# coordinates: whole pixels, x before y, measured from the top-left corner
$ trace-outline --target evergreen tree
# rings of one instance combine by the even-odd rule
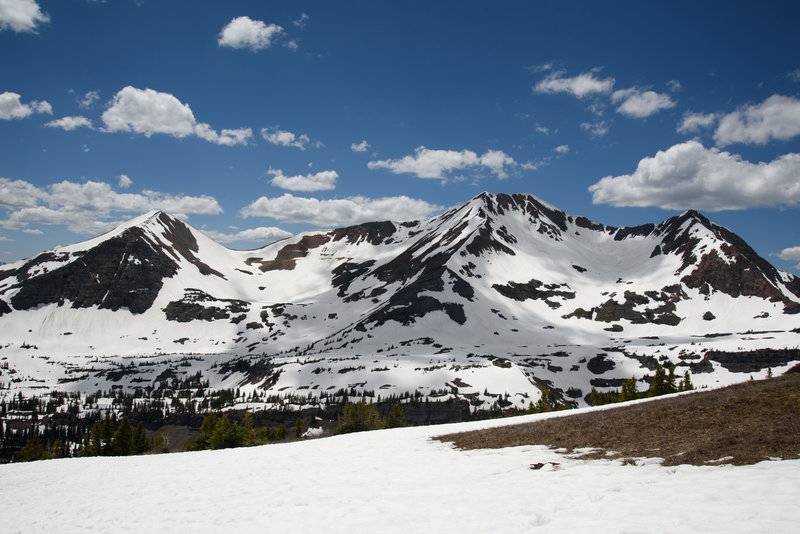
[[[689,370],[685,371],[683,380],[679,384],[679,391],[689,391],[695,389],[691,381]]]
[[[619,396],[619,400],[622,402],[638,399],[639,395],[637,389],[637,385],[635,377],[633,377],[623,382]]]
[[[140,420],[134,432],[133,443],[133,454],[141,454],[151,449],[151,444],[148,439],[143,423]]]
[[[124,456],[133,454],[134,450],[134,436],[133,429],[127,416],[124,415],[112,439],[112,446],[113,454],[119,456]]]
[[[664,368],[659,364],[658,364],[648,392],[648,397],[652,397],[662,395],[667,392],[667,377]]]
[[[295,437],[297,438],[301,438],[304,431],[304,422],[302,418],[298,418],[295,423]]]
[[[669,372],[668,376],[666,380],[665,389],[665,393],[673,393],[679,390],[676,385],[675,368],[674,364],[669,366]]]
[[[110,415],[107,411],[105,418],[100,426],[100,436],[102,443],[99,454],[106,456],[109,456],[113,454],[113,446],[114,426]]]
[[[399,403],[393,405],[392,409],[387,416],[385,424],[386,428],[393,428],[404,427],[406,424],[405,416],[403,411]]]
[[[347,402],[344,407],[342,413],[338,419],[334,433],[339,434],[371,430],[383,428],[384,424],[377,410],[372,402],[367,403],[365,397],[362,400],[355,404]]]
[[[259,433],[255,425],[252,412],[248,412],[244,415],[241,427],[245,446],[249,446],[259,444],[262,442],[262,438]]]
[[[552,411],[552,407],[553,408],[549,399],[548,391],[545,389],[541,389],[542,394],[539,400],[537,401],[536,406],[537,413],[542,413]]]
[[[49,457],[46,452],[45,447],[42,443],[37,433],[34,433],[27,441],[24,447],[23,447],[14,454],[13,459],[14,462],[25,462],[45,459]]]
[[[287,430],[285,425],[282,422],[275,433],[275,439],[279,441],[285,439],[287,434]]]

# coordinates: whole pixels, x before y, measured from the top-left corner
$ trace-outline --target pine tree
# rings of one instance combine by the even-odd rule
[[[124,456],[133,454],[134,450],[134,440],[133,429],[127,416],[124,415],[112,439],[112,446],[113,454],[119,456]]]
[[[113,454],[113,441],[114,429],[113,422],[109,413],[107,412],[105,417],[100,426],[100,436],[102,443],[99,454],[106,456],[109,456]]]
[[[379,429],[384,427],[383,422],[377,410],[372,402],[367,403],[365,397],[362,400],[355,404],[347,402],[344,407],[342,413],[338,419],[334,433],[339,434]]]
[[[302,418],[298,418],[296,421],[295,426],[295,437],[297,438],[301,438],[304,431],[304,423]]]
[[[24,447],[23,447],[14,454],[13,459],[14,462],[24,462],[40,460],[48,458],[45,448],[37,434],[35,432],[27,441]]]
[[[623,402],[638,399],[639,395],[637,389],[637,385],[635,377],[633,377],[623,382],[619,396],[619,401]]]
[[[689,370],[685,371],[683,380],[679,384],[679,391],[689,391],[695,389],[691,381]]]
[[[546,389],[541,389],[542,394],[539,400],[537,401],[536,406],[537,413],[542,413],[552,411],[552,406],[550,402],[548,392]]]
[[[667,377],[664,368],[659,364],[658,364],[648,392],[648,397],[652,397],[662,395],[666,393],[667,383]]]
[[[673,393],[679,390],[676,385],[675,368],[674,364],[669,366],[669,373],[665,385],[665,393]]]
[[[134,432],[133,443],[133,454],[141,454],[150,450],[151,444],[148,439],[143,423],[140,420]]]
[[[403,427],[406,425],[405,416],[400,404],[394,404],[392,409],[387,416],[385,424],[386,428],[394,428]]]

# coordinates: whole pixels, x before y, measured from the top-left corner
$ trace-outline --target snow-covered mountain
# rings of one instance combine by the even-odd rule
[[[333,390],[373,391],[384,396],[412,393],[426,397],[469,399],[472,406],[484,408],[499,400],[523,407],[539,398],[542,387],[568,403],[581,405],[591,388],[617,387],[626,378],[650,376],[657,363],[675,364],[678,374],[690,369],[696,385],[726,384],[787,367],[796,359],[800,338],[800,279],[775,269],[736,235],[693,210],[659,223],[630,228],[610,227],[567,214],[531,195],[483,195],[428,221],[370,223],[335,230],[303,233],[254,251],[230,250],[164,212],[147,213],[100,237],[0,267],[0,381],[9,393],[37,388],[77,391],[155,386],[160,382],[199,374],[214,388],[239,388],[243,398],[254,391],[273,397],[291,393],[317,397]]]

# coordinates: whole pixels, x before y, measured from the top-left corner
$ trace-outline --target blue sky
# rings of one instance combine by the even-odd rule
[[[542,1],[376,2],[81,0],[0,0],[0,261],[11,261],[96,235],[152,208],[178,215],[231,248],[253,248],[306,229],[347,225],[370,220],[408,220],[433,216],[484,191],[532,193],[566,211],[614,226],[657,222],[691,207],[735,231],[778,267],[797,272],[800,267],[800,47],[798,2],[586,2]]]

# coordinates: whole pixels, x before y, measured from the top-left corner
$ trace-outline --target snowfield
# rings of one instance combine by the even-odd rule
[[[796,532],[800,516],[800,460],[769,461],[750,466],[664,467],[652,459],[630,467],[617,462],[571,460],[541,446],[463,452],[430,437],[453,432],[522,422],[560,415],[551,413],[488,421],[378,431],[251,448],[118,458],[101,457],[55,460],[0,466],[0,531],[8,533],[130,532],[438,532],[616,532],[727,532]],[[530,464],[546,463],[541,469],[531,470]]]

